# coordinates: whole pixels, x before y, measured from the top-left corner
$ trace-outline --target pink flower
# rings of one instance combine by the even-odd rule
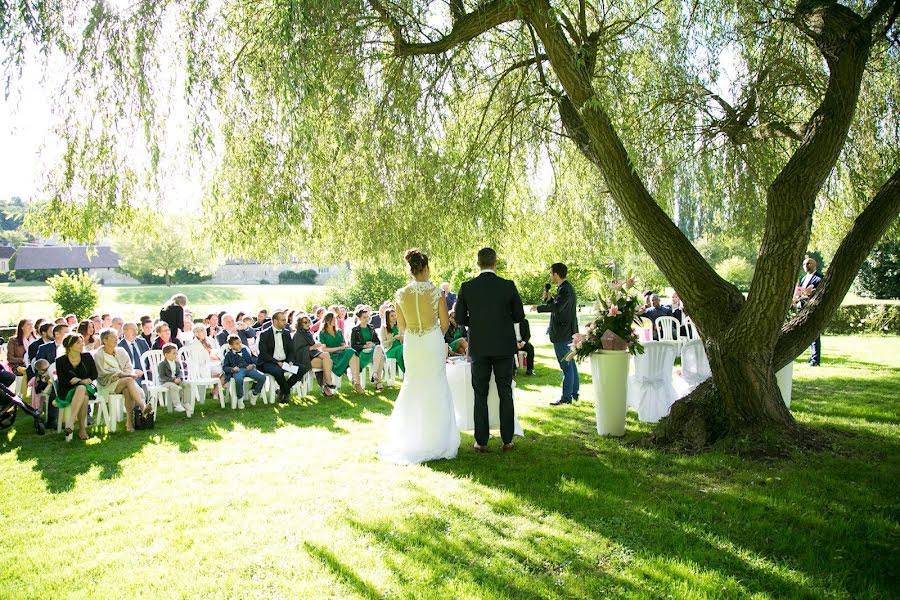
[[[623,286],[625,282],[624,282],[620,280],[615,280],[609,283],[610,288],[614,290],[618,290],[622,289]]]
[[[609,310],[608,315],[608,316],[613,317],[617,316],[621,313],[616,305],[612,305]]]
[[[634,277],[630,277],[626,279],[623,289],[627,289],[631,288],[635,286],[635,281]]]
[[[583,344],[584,343],[580,341],[574,345],[574,347],[576,350],[580,350],[582,348]]]
[[[587,337],[581,334],[574,334],[573,337],[573,345],[576,345],[576,347],[580,347],[580,345],[586,338]]]

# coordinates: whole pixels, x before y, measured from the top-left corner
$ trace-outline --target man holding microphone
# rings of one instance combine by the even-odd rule
[[[548,333],[563,375],[561,398],[549,404],[556,406],[571,403],[579,398],[579,378],[575,361],[566,361],[565,356],[569,353],[573,335],[578,332],[577,303],[575,288],[566,280],[568,269],[564,263],[554,263],[551,267],[550,277],[553,284],[558,286],[556,296],[550,296],[550,284],[546,285],[543,297],[544,304],[532,308],[540,313],[551,313]]]

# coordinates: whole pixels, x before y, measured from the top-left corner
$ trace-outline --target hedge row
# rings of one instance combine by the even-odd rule
[[[825,333],[833,334],[875,333],[890,334],[900,334],[900,304],[859,304],[843,306],[839,308],[825,329]]]

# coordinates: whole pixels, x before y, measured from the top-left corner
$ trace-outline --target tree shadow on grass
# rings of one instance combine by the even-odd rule
[[[14,429],[6,433],[0,433],[0,452],[14,452],[20,461],[34,461],[34,469],[40,473],[50,493],[63,493],[72,489],[78,477],[99,467],[99,479],[108,480],[122,475],[122,462],[141,453],[148,445],[174,445],[182,453],[195,452],[202,443],[221,442],[225,433],[241,428],[269,434],[282,427],[321,428],[336,434],[349,433],[339,422],[353,421],[363,423],[370,422],[369,413],[386,414],[391,410],[396,391],[387,390],[383,393],[368,392],[364,395],[340,394],[331,398],[306,397],[286,405],[265,405],[260,402],[241,411],[232,411],[228,405],[223,410],[218,403],[207,399],[206,404],[197,404],[193,417],[187,418],[182,414],[159,410],[155,430],[125,433],[124,423],[119,423],[117,432],[111,434],[102,428],[88,429],[92,436],[86,443],[76,439],[67,444],[61,434],[50,432],[41,437],[34,433],[31,419],[19,418]]]

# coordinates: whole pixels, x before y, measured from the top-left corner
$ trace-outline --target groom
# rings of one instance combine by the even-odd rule
[[[498,277],[495,272],[497,259],[496,252],[490,248],[483,248],[478,253],[479,276],[461,285],[454,308],[457,324],[469,327],[469,355],[473,358],[472,369],[472,384],[474,392],[475,451],[482,453],[486,452],[489,436],[489,423],[487,399],[492,372],[494,376],[499,397],[500,427],[504,451],[513,449],[514,411],[512,392],[513,368],[513,356],[518,352],[514,323],[520,323],[524,318],[523,304],[514,282]]]

